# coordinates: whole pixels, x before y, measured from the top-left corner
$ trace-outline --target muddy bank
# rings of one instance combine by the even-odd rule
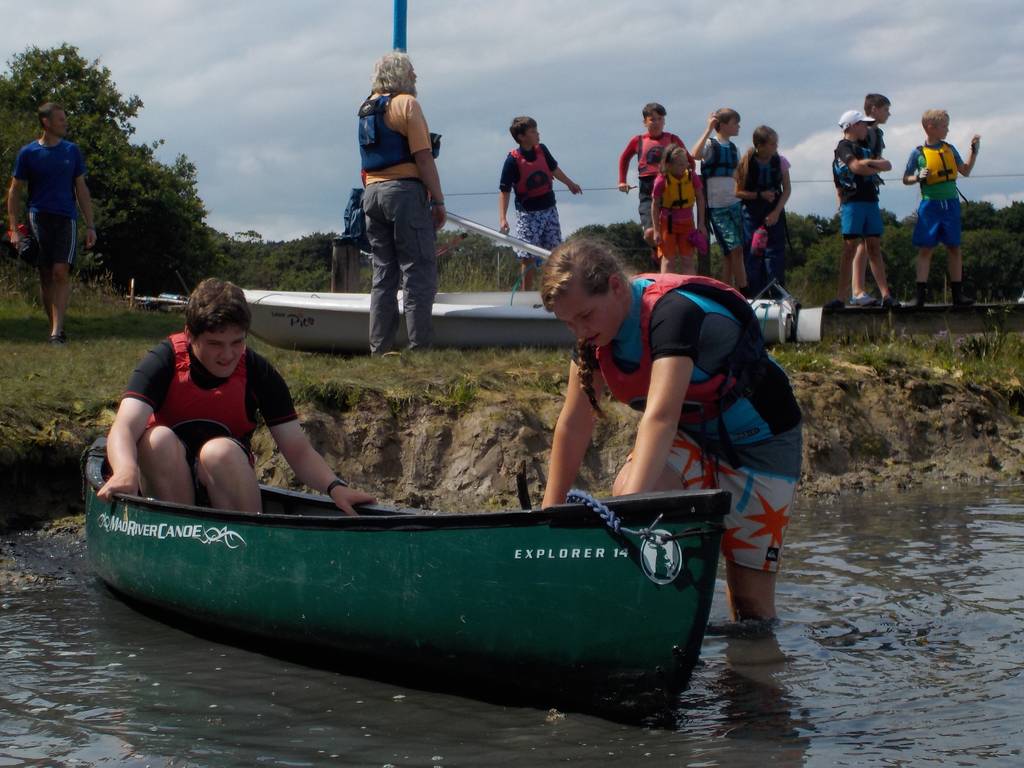
[[[881,376],[874,369],[839,363],[828,373],[797,373],[792,376],[805,417],[803,495],[827,495],[929,483],[976,483],[1019,480],[1024,472],[1024,434],[1018,406],[993,389],[957,379],[941,371],[896,369]],[[562,401],[560,395],[532,390],[509,393],[481,389],[469,404],[450,408],[411,400],[399,404],[371,391],[360,392],[357,400],[343,410],[309,402],[299,405],[302,420],[315,445],[354,484],[376,492],[385,501],[455,511],[517,507],[515,488],[516,472],[526,471],[534,501],[540,500],[552,428]],[[105,432],[109,413],[93,423],[70,422],[46,436],[33,435],[34,448],[6,467],[0,487],[0,530],[25,527],[80,512],[79,453],[92,437]],[[637,415],[609,401],[593,447],[587,454],[579,485],[606,493],[631,446]],[[271,484],[290,485],[292,475],[264,429],[254,442],[260,479]]]
[[[90,577],[84,542],[83,516],[71,516],[49,521],[38,528],[7,533],[0,536],[0,593],[61,582],[75,582]]]

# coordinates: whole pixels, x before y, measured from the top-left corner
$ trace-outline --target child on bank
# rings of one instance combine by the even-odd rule
[[[743,239],[742,204],[736,196],[734,175],[739,161],[739,152],[732,139],[739,134],[740,126],[740,114],[731,108],[720,108],[710,115],[706,130],[694,145],[694,155],[701,160],[701,179],[703,183],[706,202],[708,223],[723,253],[722,281],[735,287],[742,293],[747,294],[747,279],[743,259]],[[716,133],[715,137],[709,138],[712,131]]]
[[[899,303],[891,295],[881,254],[880,238],[883,226],[878,200],[879,172],[891,170],[891,164],[883,158],[871,158],[869,149],[864,144],[872,119],[857,110],[848,110],[840,118],[838,123],[844,133],[835,150],[832,167],[834,183],[840,198],[841,225],[843,244],[838,281],[837,297],[826,306],[831,309],[842,309],[850,290],[851,277],[856,284],[858,277],[855,256],[859,243],[863,242],[872,271],[883,297],[882,305],[888,308],[898,307]],[[863,290],[863,273],[859,277],[861,284],[859,293],[856,288],[850,302],[855,305],[868,306],[876,304],[876,300]]]
[[[859,142],[862,147],[868,150],[867,157],[871,159],[881,159],[885,148],[883,125],[890,116],[891,102],[884,94],[870,93],[865,96],[863,114],[874,121],[868,124],[866,138]],[[855,303],[866,305],[865,295],[874,305],[874,300],[865,288],[865,275],[869,257],[866,241],[861,240],[857,247],[853,261],[852,282],[852,295]],[[885,185],[879,176],[875,178],[878,186]],[[858,303],[857,297],[862,297]]]
[[[705,206],[701,180],[692,171],[689,154],[682,147],[671,145],[663,154],[658,174],[652,187],[652,218],[654,238],[658,251],[661,273],[673,272],[692,275],[696,273],[693,255],[695,248],[695,233],[693,212],[695,204],[697,211],[697,228],[706,246]]]
[[[560,226],[552,180],[557,179],[566,185],[573,195],[582,194],[582,189],[563,172],[544,144],[540,143],[536,120],[527,116],[518,116],[513,119],[509,131],[519,147],[509,153],[503,165],[499,186],[499,223],[501,232],[506,233],[510,230],[507,215],[510,193],[514,189],[517,215],[515,237],[550,251],[562,242]],[[532,272],[543,260],[525,251],[516,250],[522,276],[522,288],[529,291],[532,286]]]
[[[973,305],[974,300],[963,295],[962,282],[961,226],[960,209],[956,179],[958,175],[969,176],[975,164],[980,146],[980,135],[974,135],[971,141],[968,162],[964,162],[955,147],[945,141],[949,128],[949,116],[946,111],[933,109],[923,113],[922,123],[926,136],[926,143],[914,149],[908,160],[903,179],[905,185],[920,184],[922,198],[912,239],[913,245],[918,248],[915,307],[923,307],[927,298],[927,283],[932,253],[937,244],[945,244],[948,256],[948,268],[953,304],[957,306]]]
[[[633,137],[620,155],[618,189],[624,193],[628,193],[630,188],[626,180],[630,163],[633,157],[637,158],[638,170],[639,200],[638,211],[645,239],[653,248],[655,245],[651,209],[654,180],[658,174],[663,153],[667,147],[674,144],[686,149],[684,143],[677,135],[663,131],[667,112],[661,104],[652,102],[645,105],[642,110],[643,122],[647,133]]]
[[[775,279],[781,287],[785,285],[785,241],[786,237],[784,207],[791,194],[790,162],[778,153],[778,135],[772,128],[763,125],[754,129],[751,146],[740,160],[735,175],[735,195],[742,203],[744,262],[750,296],[755,296]],[[756,233],[759,241],[766,241],[753,248]]]

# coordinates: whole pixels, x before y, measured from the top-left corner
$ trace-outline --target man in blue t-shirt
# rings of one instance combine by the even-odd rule
[[[85,181],[86,166],[78,146],[64,139],[67,132],[67,118],[64,110],[59,104],[48,102],[39,107],[38,116],[43,132],[42,137],[24,146],[16,157],[7,205],[12,244],[20,251],[33,246],[40,277],[42,302],[50,321],[50,343],[58,345],[66,344],[64,321],[70,290],[70,268],[74,261],[77,246],[76,207],[81,209],[86,225],[85,248],[91,248],[96,240],[90,193]],[[28,194],[28,227],[18,223],[26,187]]]

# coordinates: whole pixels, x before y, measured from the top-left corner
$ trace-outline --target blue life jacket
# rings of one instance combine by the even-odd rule
[[[846,200],[854,196],[858,190],[857,176],[848,165],[839,158],[837,149],[832,165],[832,169],[835,186],[840,192],[841,199]],[[871,148],[856,142],[851,142],[859,159],[870,159],[872,155]],[[865,177],[868,183],[873,185],[876,191],[881,184],[881,180],[877,173],[869,177]]]
[[[370,252],[371,250],[366,231],[365,218],[362,202],[364,190],[360,187],[352,189],[343,217],[344,231],[338,240],[355,245],[363,252]]]
[[[384,116],[391,98],[388,93],[375,98],[369,97],[360,107],[358,113],[359,120],[358,131],[362,171],[375,171],[387,168],[401,163],[414,162],[409,146],[407,138],[403,135],[387,126]]]
[[[782,191],[783,177],[780,157],[777,153],[771,157],[769,164],[769,171],[767,183],[761,183],[759,165],[755,157],[751,155],[747,168],[747,173],[743,189],[747,191],[774,191],[780,195]]]
[[[726,146],[714,139],[709,139],[713,152],[711,159],[702,161],[701,168],[701,177],[705,180],[710,177],[726,177],[734,175],[739,160],[737,147],[730,141]]]

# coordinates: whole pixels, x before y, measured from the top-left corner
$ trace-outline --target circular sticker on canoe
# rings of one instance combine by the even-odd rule
[[[682,552],[676,540],[668,539],[672,534],[665,530],[654,530],[650,532],[657,538],[649,538],[645,540],[641,549],[640,559],[644,572],[651,581],[660,585],[670,584],[680,573],[682,566]]]

